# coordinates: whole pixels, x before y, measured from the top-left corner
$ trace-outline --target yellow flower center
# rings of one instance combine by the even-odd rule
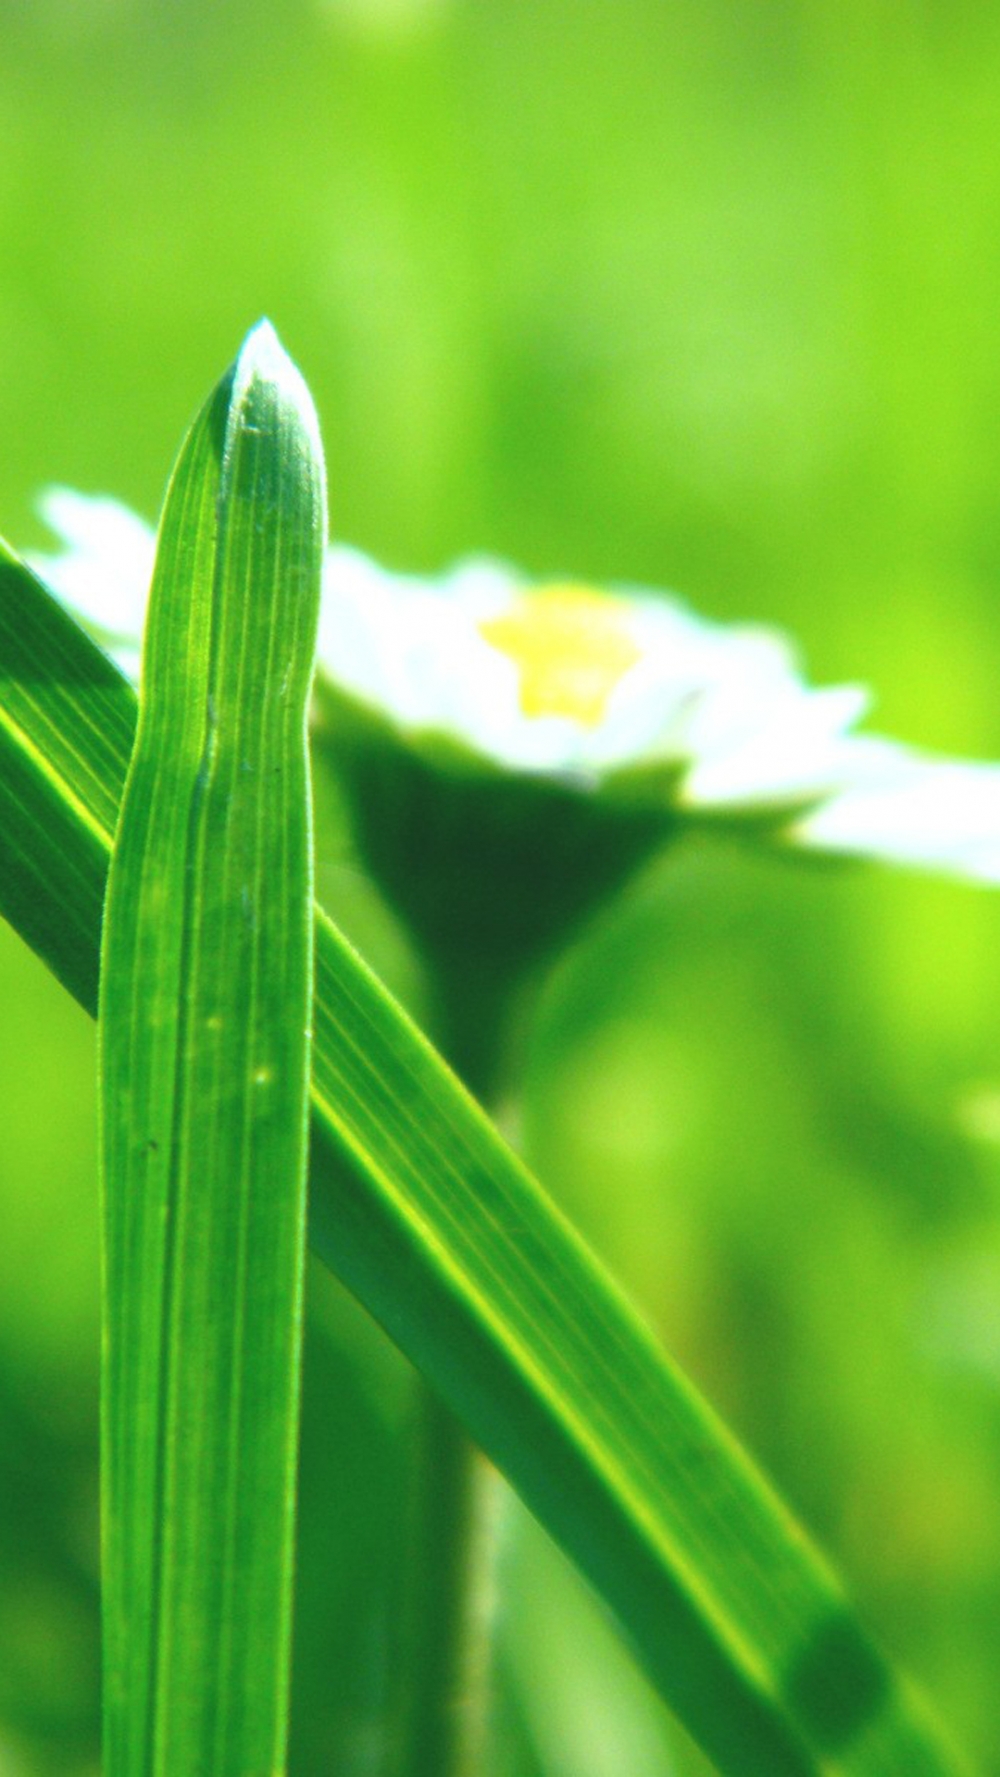
[[[609,698],[624,675],[640,658],[640,649],[627,630],[623,604],[592,588],[566,584],[554,584],[520,597],[509,613],[482,621],[478,628],[486,641],[514,661],[520,676],[520,707],[528,718],[548,715],[568,718],[586,727],[597,727],[604,718]]]

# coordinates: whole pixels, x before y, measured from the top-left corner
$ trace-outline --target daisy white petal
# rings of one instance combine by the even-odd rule
[[[713,745],[692,737],[693,764],[683,786],[682,799],[689,807],[736,807],[741,804],[778,805],[824,796],[850,766],[850,757],[858,738],[846,732],[866,711],[870,698],[862,687],[844,686],[808,692],[796,685],[775,690],[767,701],[748,700],[743,704],[741,724],[729,723],[727,735]]]
[[[1000,764],[971,762],[923,756],[890,741],[857,736],[841,786],[787,830],[792,842],[813,848],[939,869],[984,882],[1000,884]]]
[[[28,562],[67,606],[93,628],[133,678],[137,676],[142,627],[155,556],[155,531],[116,499],[88,497],[65,487],[52,487],[43,494],[39,504],[43,519],[67,547],[59,555],[29,554]]]

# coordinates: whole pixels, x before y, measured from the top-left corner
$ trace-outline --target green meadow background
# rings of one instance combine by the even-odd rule
[[[258,315],[270,315],[314,389],[325,432],[334,532],[399,568],[435,570],[468,549],[497,551],[541,576],[627,579],[677,589],[708,614],[791,628],[816,681],[869,681],[884,731],[943,750],[1000,758],[1000,10],[964,0],[169,0],[0,0],[0,530],[23,547],[44,541],[32,503],[47,481],[118,494],[153,518],[182,429]],[[788,860],[720,840],[687,843],[659,861],[559,967],[533,1025],[524,1125],[531,1162],[833,1555],[882,1640],[920,1680],[986,1774],[1000,1771],[1000,894],[909,874]],[[94,1029],[5,927],[0,948],[0,1777],[97,1777],[97,1268]],[[292,1777],[378,1777],[406,1456],[407,1369],[332,1281],[314,1273],[307,1357]],[[702,1772],[567,1566],[514,1504],[508,1508],[499,1657],[496,1777],[689,1777]],[[349,834],[330,826],[322,836],[321,893],[375,965],[419,1011],[420,969],[352,856]]]

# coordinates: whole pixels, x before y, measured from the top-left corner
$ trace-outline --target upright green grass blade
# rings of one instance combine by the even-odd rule
[[[310,1233],[313,1244],[431,1380],[614,1609],[659,1690],[722,1770],[736,1777],[942,1777],[961,1768],[914,1700],[864,1639],[838,1588],[793,1522],[712,1414],[656,1346],[594,1260],[457,1083],[326,920],[318,914]],[[0,565],[0,907],[91,1010],[100,887],[135,714],[128,685],[13,557]]]
[[[107,1777],[240,1777],[283,1769],[287,1702],[304,1240],[313,918],[310,823],[305,724],[317,620],[325,515],[319,435],[307,393],[266,323],[256,330],[191,431],[174,472],[162,520],[144,654],[141,714],[111,862],[104,926],[100,995],[105,1254],[104,1510],[105,1770]]]

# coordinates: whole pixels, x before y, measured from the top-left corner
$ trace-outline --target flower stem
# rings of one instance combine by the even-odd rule
[[[497,1548],[502,1502],[501,1479],[446,1405],[417,1378],[418,1451],[406,1581],[403,1664],[396,1777],[481,1777],[486,1765]],[[475,967],[442,967],[434,973],[438,996],[436,1028],[442,1050],[468,1087],[487,1103],[495,1102],[505,1066],[512,1007],[520,998],[511,983]]]
[[[403,1708],[400,1777],[478,1777],[483,1770],[487,1727],[495,1570],[496,1527],[500,1500],[499,1477],[469,1439],[453,1414],[428,1388],[421,1386],[421,1455],[411,1556],[406,1693]]]

